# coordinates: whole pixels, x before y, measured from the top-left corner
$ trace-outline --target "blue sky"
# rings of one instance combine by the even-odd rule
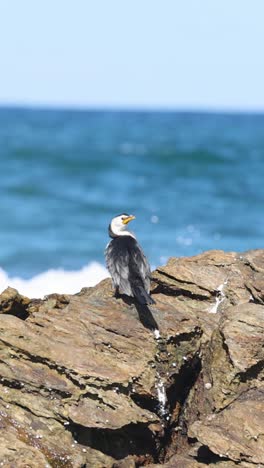
[[[33,0],[0,0],[0,104],[15,104],[92,107],[210,109],[245,110],[264,110],[264,26],[264,0],[134,0],[129,2],[124,0],[47,0],[40,2]]]

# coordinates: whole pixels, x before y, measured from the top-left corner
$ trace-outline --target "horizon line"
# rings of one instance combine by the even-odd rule
[[[84,105],[65,103],[66,104],[56,103],[30,103],[0,102],[0,110],[28,110],[51,111],[62,111],[85,112],[119,112],[152,113],[180,113],[227,114],[253,114],[260,115],[264,114],[264,108],[245,108],[233,107],[201,106],[202,107],[194,106],[149,106],[137,105],[133,106],[125,105],[110,105],[106,104],[102,105],[92,105],[84,104]]]

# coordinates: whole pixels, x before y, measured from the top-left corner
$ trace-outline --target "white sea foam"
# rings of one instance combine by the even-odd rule
[[[29,279],[25,279],[18,277],[9,277],[7,273],[2,269],[0,267],[0,293],[9,286],[15,288],[22,294],[32,298],[41,298],[46,295],[51,293],[72,294],[79,292],[81,288],[93,286],[103,279],[109,276],[108,272],[104,266],[97,262],[91,262],[86,266],[79,270],[74,271],[59,269],[52,269],[39,274]]]

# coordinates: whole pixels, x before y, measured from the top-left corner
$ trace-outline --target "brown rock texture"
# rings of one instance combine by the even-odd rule
[[[236,467],[264,467],[264,250],[256,250],[241,254],[212,251],[190,258],[171,258],[166,265],[153,272],[152,291],[156,304],[150,308],[139,306],[127,297],[114,298],[110,280],[105,280],[95,287],[83,289],[80,293],[72,296],[52,294],[43,300],[30,300],[9,287],[0,297],[0,466],[9,467],[123,468],[164,466],[170,468],[192,468],[217,465],[221,468]]]

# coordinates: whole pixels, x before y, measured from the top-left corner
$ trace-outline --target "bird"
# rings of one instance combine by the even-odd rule
[[[105,254],[106,264],[112,278],[113,286],[115,289],[115,295],[124,294],[132,297],[141,305],[155,304],[154,300],[150,295],[150,284],[151,274],[150,267],[145,255],[134,234],[128,230],[128,223],[135,219],[135,215],[129,215],[126,212],[114,217],[110,223],[108,229],[109,236],[113,239],[106,245]]]

